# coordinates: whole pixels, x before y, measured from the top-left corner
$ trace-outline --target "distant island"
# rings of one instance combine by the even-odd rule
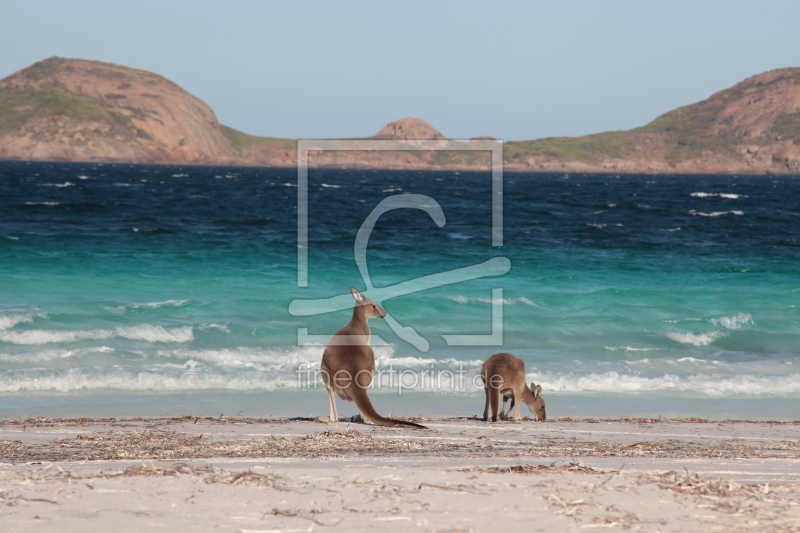
[[[250,135],[220,124],[210,106],[166,78],[150,72],[97,61],[51,57],[0,80],[0,159],[9,160],[267,166],[296,166],[296,140]],[[504,143],[504,168],[509,171],[550,172],[673,173],[800,173],[800,68],[784,68],[753,76],[700,102],[671,110],[640,128],[575,137],[553,137]],[[439,152],[344,152],[319,154],[312,166],[477,170],[488,168],[488,153]],[[368,139],[446,139],[444,135],[421,119],[407,118],[388,124]]]

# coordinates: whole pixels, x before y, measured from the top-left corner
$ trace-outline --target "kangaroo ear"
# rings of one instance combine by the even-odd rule
[[[531,387],[530,387],[533,393],[534,398],[537,398],[541,396],[542,389],[541,385],[536,385],[535,383],[531,382]]]
[[[361,302],[365,299],[364,297],[357,289],[350,287],[349,289],[351,293],[357,302]]]

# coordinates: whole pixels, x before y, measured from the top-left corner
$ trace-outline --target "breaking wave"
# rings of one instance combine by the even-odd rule
[[[534,302],[525,297],[522,297],[510,299],[502,299],[496,300],[488,298],[472,297],[467,297],[460,295],[455,296],[447,296],[447,298],[461,304],[465,304],[469,302],[494,303],[500,302],[504,305],[513,305],[518,303],[533,306],[538,306]]]
[[[716,193],[696,192],[692,192],[689,196],[702,198],[711,197],[717,197],[729,199],[738,199],[743,197],[745,198],[747,197],[738,194],[732,193]]]
[[[83,340],[101,340],[119,337],[134,340],[158,343],[184,343],[192,341],[194,337],[192,326],[188,326],[172,328],[144,324],[130,327],[119,327],[111,329],[89,330],[40,330],[6,331],[0,332],[0,342],[4,342],[22,345],[37,345],[75,342]]]

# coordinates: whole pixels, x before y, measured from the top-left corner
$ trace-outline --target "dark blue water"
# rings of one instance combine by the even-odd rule
[[[292,300],[327,299],[366,285],[354,261],[354,240],[364,220],[384,198],[411,193],[425,196],[440,206],[447,222],[439,228],[423,209],[399,208],[381,215],[371,233],[365,258],[374,287],[385,288],[497,259],[510,261],[511,270],[383,300],[393,318],[427,344],[421,352],[384,322],[372,322],[379,368],[386,370],[373,392],[380,411],[476,414],[483,406],[482,393],[471,384],[484,358],[508,350],[525,360],[530,380],[542,383],[552,415],[640,415],[790,418],[800,394],[800,261],[800,178],[795,176],[712,176],[541,174],[506,173],[503,180],[503,247],[492,247],[492,190],[490,173],[310,170],[308,192],[308,246],[298,253],[298,181],[295,169],[31,163],[2,162],[0,174],[0,415],[55,414],[203,414],[234,410],[252,414],[326,414],[326,396],[314,377],[325,339],[349,319],[349,302],[336,312],[297,317],[289,311]],[[443,335],[483,335],[484,341],[454,346]],[[307,253],[308,287],[298,286],[298,256]],[[492,320],[499,307],[503,319]],[[294,401],[279,401],[284,392]]]

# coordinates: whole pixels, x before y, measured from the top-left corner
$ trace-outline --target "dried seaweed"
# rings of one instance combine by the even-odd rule
[[[538,474],[539,473],[575,473],[598,474],[606,474],[611,472],[595,469],[579,463],[572,463],[564,465],[556,464],[560,461],[557,461],[548,465],[517,465],[505,467],[473,468],[458,469],[457,471],[466,472],[493,473],[501,474],[508,473]]]
[[[29,461],[55,462],[62,461],[127,460],[165,460],[227,457],[231,458],[250,457],[256,458],[269,457],[333,457],[358,454],[417,454],[458,450],[468,447],[460,443],[401,438],[397,439],[379,439],[351,430],[342,433],[329,431],[317,434],[294,437],[273,437],[215,442],[169,430],[152,429],[140,431],[109,431],[94,435],[80,435],[74,438],[57,439],[45,445],[37,444],[24,444],[18,441],[0,441],[0,457],[12,462]],[[475,444],[470,449],[482,448],[487,445]]]
[[[182,475],[189,475],[201,478],[205,484],[248,485],[279,490],[292,490],[304,485],[296,483],[287,477],[275,474],[260,474],[250,471],[230,472],[211,466],[193,466],[183,463],[176,463],[168,466],[145,465],[128,467],[123,469],[114,469],[78,474],[54,464],[45,468],[34,470],[28,473],[26,479],[35,481],[70,480],[78,480],[143,476],[166,477],[172,477]],[[4,496],[0,490],[0,501]]]
[[[681,440],[654,435],[639,442],[620,442],[613,437],[588,439],[562,436],[545,431],[539,432],[534,443],[528,440],[498,439],[491,432],[474,438],[455,439],[421,438],[401,432],[369,430],[369,435],[355,431],[335,432],[331,431],[297,436],[280,436],[268,435],[258,438],[243,439],[234,435],[217,435],[210,439],[205,433],[191,434],[177,430],[193,427],[197,417],[152,420],[138,419],[50,419],[6,420],[6,424],[32,424],[36,426],[88,427],[86,433],[76,437],[55,439],[47,443],[0,440],[0,460],[17,463],[92,460],[180,460],[219,457],[252,457],[256,458],[283,457],[321,458],[368,454],[383,455],[426,455],[432,453],[451,455],[476,455],[490,457],[561,457],[712,458],[734,459],[751,458],[800,458],[800,445],[795,441],[769,441],[697,437],[697,441]],[[204,418],[202,424],[271,424],[275,422],[256,419],[230,419]],[[263,433],[272,432],[266,426]]]
[[[655,482],[660,488],[671,490],[685,494],[728,497],[735,496],[760,497],[768,490],[768,486],[756,485],[742,485],[729,480],[702,478],[697,473],[669,471],[661,473],[639,475],[639,482]]]
[[[166,418],[147,418],[143,417],[123,418],[93,418],[89,417],[69,418],[46,418],[42,417],[22,419],[0,419],[0,427],[7,426],[27,426],[34,427],[73,426],[77,427],[86,426],[125,426],[135,423],[151,423],[159,425],[168,425],[190,423],[195,424],[199,422],[209,425],[250,424],[285,424],[291,422],[295,419],[281,418],[269,418],[227,417],[221,415],[217,417],[199,416],[190,416]]]

